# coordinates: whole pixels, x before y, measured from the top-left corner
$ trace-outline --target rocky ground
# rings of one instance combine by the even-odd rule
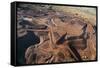
[[[91,18],[85,19],[87,18],[80,17],[78,13],[73,14],[73,13],[66,12],[56,9],[54,10],[55,7],[51,5],[37,5],[27,4],[23,5],[19,5],[18,7],[17,16],[17,25],[18,23],[17,32],[18,37],[19,41],[21,39],[27,40],[25,42],[30,41],[31,41],[31,45],[30,43],[24,44],[20,44],[21,42],[19,44],[19,49],[24,48],[22,53],[20,54],[25,53],[22,55],[26,57],[21,57],[24,61],[23,60],[24,64],[34,64],[51,63],[69,62],[79,61],[83,61],[94,60],[96,59],[96,30],[94,29],[96,26],[95,24],[91,24],[91,21],[87,20]],[[27,36],[30,31],[32,36],[28,37],[28,39],[22,37],[27,37]],[[34,37],[40,40],[34,40]],[[93,17],[95,17],[95,12],[94,15]],[[25,45],[22,47],[20,46]],[[24,42],[25,41],[21,40],[22,41]],[[66,9],[68,8],[67,6]],[[59,8],[61,8],[60,6]],[[58,6],[57,7],[58,9]]]

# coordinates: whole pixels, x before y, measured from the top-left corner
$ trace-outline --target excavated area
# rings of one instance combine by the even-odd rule
[[[45,28],[38,28],[31,30],[33,29],[28,29],[28,27],[27,26],[27,30],[35,32],[37,32],[37,35],[39,35],[44,38],[43,39],[39,41],[42,42],[31,46],[27,48],[26,53],[25,51],[26,64],[33,64],[56,63],[67,62],[78,61],[82,61],[95,60],[96,58],[96,36],[94,28],[93,30],[93,25],[90,24],[89,21],[84,21],[86,20],[79,17],[76,15],[68,14],[64,14],[64,13],[51,10],[44,14],[38,15],[38,17],[33,18],[33,19],[31,23],[39,25],[43,25],[47,27]]]
[[[87,20],[86,19],[79,16],[77,12],[77,14],[73,14],[69,12],[65,12],[67,13],[61,11],[57,11],[50,8],[49,9],[42,6],[44,8],[42,8],[39,6],[35,7],[36,6],[32,6],[35,8],[32,9],[24,7],[19,7],[17,13],[17,32],[18,44],[20,45],[16,46],[19,48],[18,57],[23,59],[21,62],[24,62],[24,64],[40,64],[53,63],[70,62],[76,62],[85,61],[96,60],[96,25],[91,24],[91,21]],[[24,55],[24,59],[23,58]]]

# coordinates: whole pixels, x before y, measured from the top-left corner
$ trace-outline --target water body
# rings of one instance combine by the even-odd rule
[[[17,37],[17,49],[16,47],[17,51],[17,59],[16,57],[17,61],[17,64],[22,65],[20,64],[25,64],[25,52],[28,47],[32,45],[34,45],[38,43],[39,43],[40,39],[39,41],[39,37],[34,34],[34,32],[28,31],[27,34],[21,37]],[[27,21],[23,21],[19,23],[21,24],[19,25],[23,26],[23,29],[25,25],[32,25]]]
[[[32,32],[28,32],[28,34],[20,38],[17,38],[17,63],[20,64],[25,64],[25,52],[28,47],[32,45],[34,45],[38,43],[39,43],[39,38]]]

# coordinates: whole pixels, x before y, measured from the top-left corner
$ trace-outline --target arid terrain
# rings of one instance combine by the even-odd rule
[[[45,5],[39,5],[25,4],[21,4],[23,5],[19,5],[17,9],[17,35],[19,42],[18,41],[19,45],[18,46],[20,54],[17,56],[23,61],[19,61],[17,62],[21,62],[24,64],[38,64],[53,63],[70,62],[87,61],[96,60],[96,13],[95,9],[88,9],[83,7],[79,8],[80,7],[63,6]],[[23,52],[20,52],[21,51]]]

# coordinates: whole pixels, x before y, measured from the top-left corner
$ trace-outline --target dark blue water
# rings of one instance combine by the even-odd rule
[[[32,45],[34,45],[38,43],[39,43],[39,38],[32,32],[28,32],[28,34],[20,38],[17,38],[17,58],[16,58],[17,60],[17,64],[25,64],[25,52],[28,47]]]

